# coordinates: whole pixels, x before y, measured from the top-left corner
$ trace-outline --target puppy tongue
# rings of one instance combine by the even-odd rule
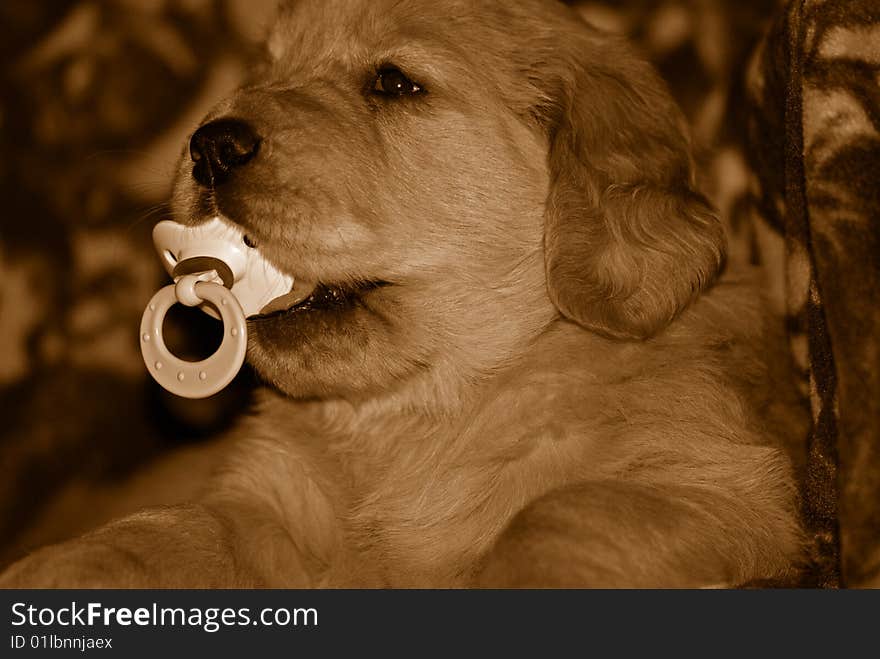
[[[260,315],[266,315],[281,311],[285,311],[305,300],[312,294],[316,287],[316,283],[297,279],[294,283],[293,287],[290,292],[275,298],[260,310]]]

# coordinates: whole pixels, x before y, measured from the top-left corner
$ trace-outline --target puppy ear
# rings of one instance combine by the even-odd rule
[[[660,331],[712,281],[722,265],[725,247],[723,230],[709,203],[693,189],[690,147],[682,116],[652,68],[631,55],[621,43],[593,34],[583,40],[570,40],[573,47],[558,63],[556,73],[544,78],[556,87],[544,93],[550,102],[541,110],[549,124],[549,165],[551,178],[545,225],[545,262],[550,297],[562,315],[592,330],[617,338],[644,339]]]

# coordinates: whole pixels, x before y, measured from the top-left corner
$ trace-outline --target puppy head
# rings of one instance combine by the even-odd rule
[[[268,381],[292,396],[354,396],[390,389],[423,373],[439,384],[461,382],[500,367],[524,349],[560,313],[586,327],[618,337],[645,337],[662,328],[711,278],[721,258],[721,232],[704,202],[689,187],[690,165],[677,111],[654,76],[619,44],[587,27],[563,6],[541,0],[507,3],[500,0],[300,0],[286,3],[269,39],[267,61],[248,85],[218,107],[205,121],[234,118],[259,137],[259,151],[217,185],[196,181],[192,159],[183,158],[173,198],[178,221],[197,223],[219,212],[242,227],[267,258],[302,281],[318,283],[317,291],[301,305],[250,321],[249,359]]]

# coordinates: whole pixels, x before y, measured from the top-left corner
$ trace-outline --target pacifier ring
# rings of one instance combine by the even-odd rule
[[[166,286],[155,294],[145,309],[140,328],[140,346],[145,365],[153,378],[163,387],[176,395],[192,399],[207,398],[219,392],[229,384],[240,370],[245,360],[247,341],[246,318],[241,306],[233,293],[220,284],[200,281],[194,284],[194,291],[200,299],[211,304],[219,313],[224,326],[222,343],[217,351],[205,360],[194,362],[185,361],[173,355],[166,346],[163,335],[164,320],[170,308],[179,302],[175,285]]]

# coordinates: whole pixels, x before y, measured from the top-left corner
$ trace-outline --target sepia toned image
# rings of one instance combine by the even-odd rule
[[[4,0],[0,5],[2,38],[0,288],[0,588],[243,589],[759,589],[880,587],[880,4],[874,0],[641,0],[569,2],[529,0]]]

